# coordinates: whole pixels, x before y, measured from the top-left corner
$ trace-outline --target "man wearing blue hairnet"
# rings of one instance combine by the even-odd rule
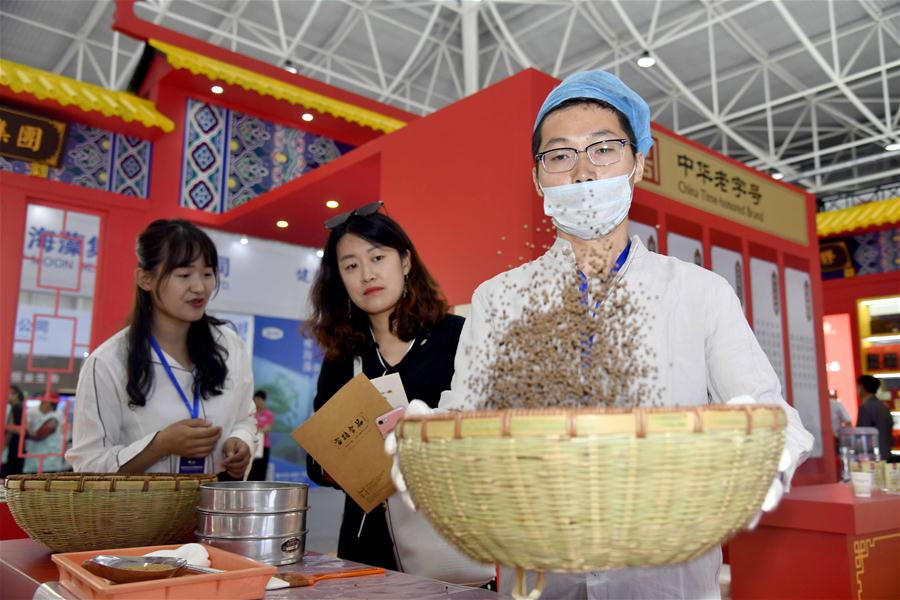
[[[483,381],[485,370],[497,352],[498,324],[492,316],[504,311],[511,320],[520,314],[529,300],[518,292],[525,284],[536,285],[557,273],[577,270],[589,276],[597,272],[596,256],[602,258],[599,270],[616,276],[647,317],[640,330],[652,350],[647,357],[653,375],[648,384],[659,391],[661,404],[675,406],[755,402],[782,405],[788,417],[785,448],[777,476],[761,509],[770,511],[779,501],[798,465],[806,458],[813,445],[813,436],[803,428],[798,413],[783,400],[780,382],[748,324],[736,295],[724,278],[695,265],[648,251],[638,237],[627,237],[628,214],[635,185],[643,176],[645,158],[652,145],[649,107],[643,99],[613,75],[599,70],[570,75],[547,96],[535,120],[532,145],[534,185],[558,233],[554,245],[541,257],[495,277],[479,286],[473,296],[471,309],[460,338],[451,390],[442,394],[440,409],[471,409],[483,401],[472,382]],[[660,567],[622,569],[577,575],[548,574],[543,598],[718,598],[721,552],[718,548],[687,563]],[[511,574],[505,569],[500,590],[511,590]]]

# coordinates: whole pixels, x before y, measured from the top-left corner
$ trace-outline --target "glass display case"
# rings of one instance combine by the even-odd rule
[[[892,296],[860,299],[857,303],[859,330],[861,349],[861,373],[868,374],[880,379],[882,384],[877,396],[888,405],[894,419],[894,447],[892,453],[900,455],[900,365],[897,360],[900,355],[900,295]]]

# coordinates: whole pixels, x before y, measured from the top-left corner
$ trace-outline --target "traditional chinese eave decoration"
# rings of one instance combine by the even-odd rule
[[[148,44],[165,54],[167,61],[173,68],[186,70],[195,75],[205,76],[212,81],[220,81],[237,86],[245,90],[320,112],[378,131],[389,133],[402,128],[406,123],[402,121],[350,103],[335,99],[271,77],[168,44],[151,38]]]
[[[160,130],[167,133],[174,130],[174,122],[158,111],[151,101],[123,92],[109,90],[98,86],[0,58],[0,86],[7,88],[18,94],[26,94],[41,101],[52,100],[64,107],[75,107],[87,113],[98,113],[106,117],[115,117],[127,123],[137,122],[147,128]]]
[[[826,237],[862,229],[896,223],[900,223],[900,197],[868,203],[840,210],[818,213],[816,216],[818,237]]]

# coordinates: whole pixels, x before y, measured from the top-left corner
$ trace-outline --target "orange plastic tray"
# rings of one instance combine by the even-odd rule
[[[81,566],[84,561],[97,555],[130,556],[143,555],[156,550],[179,548],[177,544],[132,548],[101,550],[55,554],[51,557],[58,567],[62,585],[79,598],[87,600],[173,600],[222,599],[247,600],[263,598],[268,580],[277,572],[276,568],[230,552],[206,545],[212,568],[223,569],[224,573],[189,575],[149,581],[124,584],[114,584],[90,573]]]

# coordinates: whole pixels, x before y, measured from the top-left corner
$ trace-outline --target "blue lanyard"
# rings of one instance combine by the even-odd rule
[[[199,391],[196,385],[194,387],[194,402],[192,408],[183,390],[175,377],[173,372],[169,364],[156,340],[151,335],[150,342],[152,347],[156,353],[170,380],[175,388],[178,392],[192,419],[197,419],[199,414]]]
[[[617,273],[624,266],[631,248],[631,240],[629,239],[626,246],[617,258],[615,264],[612,269],[612,273]],[[586,293],[588,290],[588,281],[586,276],[582,271],[578,270],[578,274],[581,280],[579,287],[579,292]],[[585,303],[587,303],[587,299],[585,297]],[[599,301],[598,304],[595,308],[599,307]]]

